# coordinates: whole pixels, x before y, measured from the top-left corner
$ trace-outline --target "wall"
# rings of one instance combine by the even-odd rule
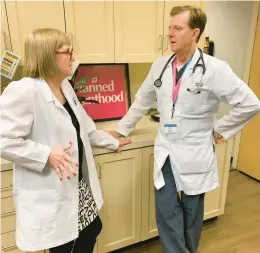
[[[22,66],[20,66],[22,65],[18,66],[15,74],[14,75],[13,79],[11,80],[1,75],[0,84],[0,90],[1,94],[2,92],[7,85],[12,81],[19,80],[22,78]]]
[[[235,1],[208,1],[207,4],[208,23],[205,30],[206,35],[210,37],[215,43],[215,55],[216,57],[229,63],[234,72],[243,80],[245,70],[246,56],[247,50],[248,48],[251,19],[253,8],[253,2],[247,1],[243,1],[239,2]],[[228,105],[221,104],[217,116],[218,118],[222,116],[228,112],[232,108]]]
[[[146,77],[149,71],[152,64],[153,63],[135,63],[133,64],[129,64],[129,68],[130,84],[131,102],[135,101],[134,100],[134,97],[140,86]]]

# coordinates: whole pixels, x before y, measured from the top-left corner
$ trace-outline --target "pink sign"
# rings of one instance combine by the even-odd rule
[[[76,75],[73,82],[76,93],[80,101],[83,101],[82,105],[90,117],[94,120],[104,120],[109,119],[122,118],[126,114],[128,106],[128,95],[126,90],[127,84],[126,78],[125,65],[80,65],[77,70]],[[87,101],[92,100],[92,102],[84,102],[84,97]]]

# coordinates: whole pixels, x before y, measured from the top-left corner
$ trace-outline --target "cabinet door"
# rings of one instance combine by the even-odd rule
[[[98,239],[98,252],[101,253],[108,252],[139,242],[141,238],[141,194],[142,152],[139,150],[132,150],[119,153],[115,153],[97,156],[95,158],[96,163],[101,185],[104,201],[104,205],[100,213],[103,224],[103,229]]]
[[[224,211],[226,196],[228,180],[229,173],[230,167],[231,154],[232,154],[233,139],[232,139],[227,142],[220,144],[216,144],[217,159],[219,178],[219,187],[216,189],[210,192],[206,193],[205,197],[205,201],[204,220],[218,216],[224,213]]]
[[[64,1],[65,11],[65,15],[67,32],[72,34],[74,41],[74,45],[75,57],[82,63],[103,63],[114,62],[114,36],[113,13],[113,1],[105,1]]]
[[[1,252],[4,253],[24,253],[24,252],[18,249],[16,245],[15,238],[15,231],[14,231],[2,234],[1,235],[2,248]],[[43,251],[38,251],[33,253],[43,253],[47,252],[49,253],[49,251],[45,250],[47,251],[41,250]]]
[[[167,55],[172,54],[169,43],[168,38],[168,29],[170,22],[170,14],[171,10],[174,6],[193,5],[197,6],[203,9],[204,9],[204,6],[202,1],[165,1],[164,16],[164,29],[163,48],[163,55]],[[199,47],[203,48],[204,43],[203,40],[204,40],[203,37],[205,36],[201,36],[198,46]]]
[[[156,236],[158,235],[158,231],[156,223],[155,215],[155,211],[154,188],[153,176],[154,154],[154,147],[146,147],[148,148],[143,148],[143,157],[142,180],[142,235],[141,240],[144,240],[143,241]]]
[[[30,32],[34,29],[39,28],[55,28],[65,32],[64,12],[63,7],[63,1],[7,1],[6,3],[8,20],[9,22],[10,34],[12,41],[12,46],[14,53],[18,54],[19,56],[23,56],[24,44],[25,40]]]
[[[163,22],[163,2],[158,0],[156,1],[115,1],[114,3],[115,19],[114,17],[115,25],[115,61],[120,63],[145,62],[152,62],[162,55]]]
[[[10,35],[9,32],[7,18],[5,6],[5,2],[3,1],[1,1],[1,57],[2,59],[3,52],[6,50],[12,50],[11,47]]]

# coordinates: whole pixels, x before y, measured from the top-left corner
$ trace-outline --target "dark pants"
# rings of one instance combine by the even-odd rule
[[[72,253],[70,252],[77,253],[92,253],[95,245],[97,236],[98,236],[102,229],[102,223],[99,217],[99,215],[93,222],[79,233],[79,237],[76,239],[75,244],[74,243],[74,241],[69,242],[63,245],[58,246],[50,249],[50,253]],[[74,245],[74,249],[73,246],[73,244]]]
[[[168,157],[162,169],[165,182],[165,186],[159,190],[155,190],[156,219],[163,250],[163,253],[196,253],[200,238],[203,220],[204,210],[204,194],[196,195],[187,195],[183,192],[181,192],[181,199],[179,198],[171,166],[169,157]]]

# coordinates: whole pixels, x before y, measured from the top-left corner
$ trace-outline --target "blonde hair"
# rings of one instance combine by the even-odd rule
[[[205,13],[201,8],[189,5],[184,5],[186,6],[177,6],[172,8],[170,15],[172,17],[181,13],[186,12],[184,11],[189,11],[190,15],[189,26],[191,29],[199,28],[200,29],[200,33],[197,39],[197,43],[198,42],[201,36],[204,31],[207,21],[207,17]]]
[[[63,46],[66,45],[71,45],[71,42],[68,36],[63,32],[59,30],[50,28],[45,28],[41,29],[36,29],[30,32],[25,42],[24,61],[23,72],[24,76],[29,77],[36,78],[40,78],[45,80],[56,75],[58,71],[56,60],[56,56],[55,52]]]

